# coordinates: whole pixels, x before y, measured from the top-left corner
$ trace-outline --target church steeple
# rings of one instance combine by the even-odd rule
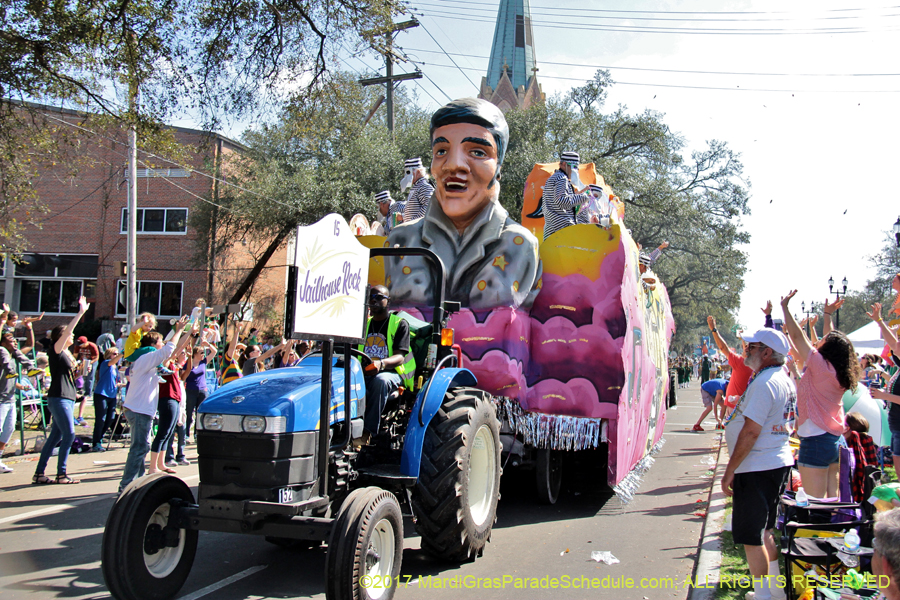
[[[505,111],[513,107],[525,108],[545,98],[536,79],[537,70],[533,40],[529,0],[501,0],[499,7],[487,76],[483,78],[479,97],[487,99]]]

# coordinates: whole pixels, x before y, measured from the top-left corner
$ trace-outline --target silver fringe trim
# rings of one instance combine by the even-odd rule
[[[505,397],[494,397],[498,418],[516,432],[521,435],[525,444],[538,448],[547,448],[555,450],[583,450],[597,447],[607,441],[604,419],[545,414],[525,411],[516,400]]]
[[[624,504],[630,503],[642,482],[642,478],[655,462],[653,456],[658,454],[665,442],[665,438],[661,438],[659,442],[653,447],[647,455],[642,458],[628,474],[613,489],[620,501]]]

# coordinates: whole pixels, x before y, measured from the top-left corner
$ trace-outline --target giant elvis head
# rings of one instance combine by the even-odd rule
[[[431,133],[432,155],[431,173],[435,180],[435,195],[444,213],[454,224],[460,232],[464,231],[491,201],[496,201],[499,195],[500,169],[508,142],[509,130],[504,115],[496,106],[485,100],[470,98],[465,98],[450,102],[434,113],[431,120]]]

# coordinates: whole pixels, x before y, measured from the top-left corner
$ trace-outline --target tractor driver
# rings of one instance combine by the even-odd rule
[[[380,418],[389,397],[403,385],[412,391],[415,363],[410,350],[410,332],[408,323],[396,314],[388,311],[390,296],[388,289],[380,284],[371,288],[369,296],[369,310],[370,316],[367,322],[364,345],[359,347],[373,362],[365,368],[366,391],[366,403],[364,419],[364,439],[367,441],[379,431]]]

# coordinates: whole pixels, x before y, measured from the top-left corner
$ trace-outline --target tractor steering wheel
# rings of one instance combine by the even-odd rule
[[[373,360],[363,352],[354,347],[351,350],[351,355],[356,356],[360,363],[364,371],[368,365],[372,364]],[[323,351],[315,351],[306,355],[300,359],[300,363],[301,363],[308,358],[314,356],[323,356]],[[333,357],[341,359],[343,358],[343,353],[339,354],[335,353]]]

